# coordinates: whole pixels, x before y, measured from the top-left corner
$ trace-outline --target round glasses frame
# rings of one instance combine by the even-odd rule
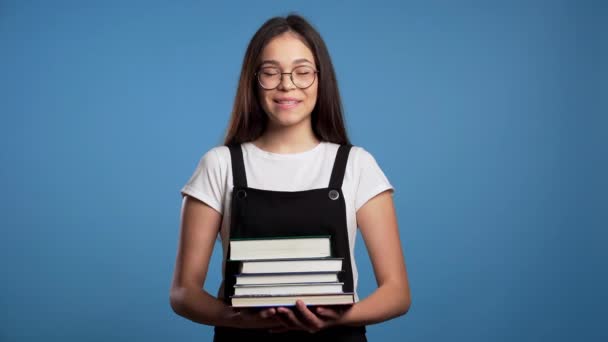
[[[313,85],[317,77],[317,74],[319,74],[319,71],[307,66],[306,67],[304,67],[309,69],[313,72],[314,76],[309,86],[303,87],[298,86],[294,81],[293,76],[294,70],[302,67],[297,67],[292,70],[292,72],[287,72],[279,73],[280,77],[278,82],[276,86],[271,88],[268,88],[264,87],[260,78],[260,71],[255,72],[254,75],[257,79],[258,83],[263,89],[267,90],[271,90],[275,89],[281,84],[283,79],[283,75],[289,74],[291,82],[299,89],[306,89]],[[275,68],[273,69],[277,69],[279,68]]]

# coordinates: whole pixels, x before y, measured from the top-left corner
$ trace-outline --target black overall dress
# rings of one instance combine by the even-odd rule
[[[231,213],[230,238],[310,235],[331,235],[332,256],[343,257],[343,272],[339,272],[339,280],[344,283],[343,292],[353,292],[354,288],[350,254],[345,201],[341,188],[351,145],[341,145],[337,152],[328,187],[294,192],[265,190],[248,187],[243,159],[241,145],[229,145],[234,186],[231,198]],[[345,326],[331,327],[312,334],[306,331],[290,331],[282,333],[271,333],[266,329],[243,329],[216,326],[214,330],[214,341],[251,341],[260,339],[262,341],[330,341],[334,342],[347,341],[366,341],[366,326],[351,327]],[[234,293],[235,275],[238,271],[238,263],[227,260],[225,265],[223,299],[230,306],[230,296]]]

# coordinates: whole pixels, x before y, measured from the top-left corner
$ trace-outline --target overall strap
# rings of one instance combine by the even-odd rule
[[[232,165],[233,185],[236,187],[247,187],[247,182],[244,164],[243,157],[242,149],[240,144],[231,144],[228,145],[230,152]]]
[[[333,189],[341,189],[345,172],[346,166],[348,159],[349,152],[352,146],[353,145],[340,145],[337,152],[332,171],[330,181],[329,187]]]

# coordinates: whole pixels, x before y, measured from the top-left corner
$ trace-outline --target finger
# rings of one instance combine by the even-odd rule
[[[262,310],[257,314],[262,318],[268,318],[274,316],[276,313],[276,309],[274,308],[269,308],[267,309]]]
[[[310,328],[315,330],[319,330],[324,327],[324,322],[312,312],[308,309],[304,302],[300,300],[296,301],[296,306],[302,315],[304,319],[304,323]]]
[[[281,314],[293,325],[304,330],[310,331],[311,329],[301,322],[295,315],[293,311],[289,309],[284,307],[281,307],[277,309],[280,314]]]
[[[337,311],[330,308],[322,307],[317,307],[315,311],[319,316],[330,319],[336,320],[340,318],[342,316]]]
[[[283,327],[288,328],[296,327],[295,326],[295,325],[289,318],[278,312],[277,313],[273,318],[280,323]]]

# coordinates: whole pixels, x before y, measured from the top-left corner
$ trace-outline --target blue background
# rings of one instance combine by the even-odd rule
[[[370,340],[431,341],[606,341],[608,219],[607,4],[602,1],[424,1],[414,2],[286,1],[226,2],[221,6],[199,1],[0,1],[0,207],[2,236],[0,244],[0,341],[209,341],[213,330],[175,315],[169,305],[169,290],[176,254],[181,202],[179,192],[205,151],[222,142],[246,45],[257,28],[269,17],[295,11],[307,17],[325,38],[335,65],[352,141],[372,152],[396,189],[395,200],[414,301],[408,315],[368,328]],[[361,239],[356,250],[361,276],[359,293],[366,297],[376,285]],[[217,247],[206,286],[213,294],[220,282],[220,255]]]

